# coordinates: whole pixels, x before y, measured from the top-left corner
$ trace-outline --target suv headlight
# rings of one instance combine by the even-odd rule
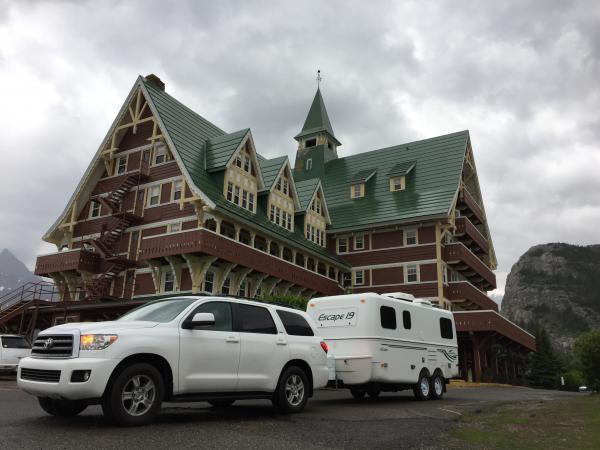
[[[116,341],[118,337],[117,335],[91,334],[85,334],[80,336],[80,350],[102,350],[106,348]]]

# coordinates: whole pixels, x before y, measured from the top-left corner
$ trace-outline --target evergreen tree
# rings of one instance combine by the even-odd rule
[[[536,344],[537,350],[531,355],[527,380],[531,386],[536,387],[550,389],[555,389],[559,387],[559,379],[562,368],[561,363],[551,344],[548,336],[544,328],[540,326],[536,334]]]
[[[586,384],[596,390],[600,390],[600,328],[582,335],[577,339],[574,346],[574,350],[579,362]]]

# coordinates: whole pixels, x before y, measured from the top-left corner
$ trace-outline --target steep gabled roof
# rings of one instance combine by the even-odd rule
[[[301,137],[320,132],[325,131],[335,140],[338,145],[342,145],[335,136],[321,93],[319,88],[318,88],[301,131],[293,138],[297,139]]]
[[[212,138],[207,141],[205,146],[206,156],[206,169],[208,172],[224,168],[231,158],[234,153],[239,149],[251,129],[246,128],[235,132],[222,135]]]
[[[331,219],[327,205],[327,201],[323,191],[321,180],[317,178],[301,181],[296,183],[296,187],[300,204],[300,209],[296,212],[306,212],[310,206],[311,202],[317,194],[317,192],[321,192],[322,198],[322,206],[327,223],[331,224]]]
[[[270,159],[266,159],[263,157],[259,157],[260,167],[263,175],[264,183],[264,190],[267,191],[271,189],[277,178],[282,168],[288,159],[288,157],[286,156],[279,157]]]
[[[358,154],[330,161],[325,165],[325,176],[322,180],[324,190],[332,221],[331,231],[335,231],[363,227],[374,224],[407,222],[436,217],[447,217],[451,209],[459,187],[462,167],[469,138],[468,130],[451,134]],[[389,185],[390,168],[398,164],[398,161],[416,162],[411,171],[407,175],[406,190],[390,192]],[[348,186],[357,174],[363,171],[366,166],[376,171],[371,180],[367,183],[364,197],[351,199]]]

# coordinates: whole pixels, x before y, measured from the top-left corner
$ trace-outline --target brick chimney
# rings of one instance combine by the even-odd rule
[[[163,91],[165,91],[165,84],[159,77],[154,74],[150,74],[144,77],[146,81],[159,89]]]

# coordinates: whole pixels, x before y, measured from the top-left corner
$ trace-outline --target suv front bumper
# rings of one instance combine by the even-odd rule
[[[48,359],[27,357],[21,360],[19,364],[17,379],[18,388],[34,396],[61,399],[75,400],[100,398],[103,394],[109,377],[120,361],[116,359],[94,358]],[[60,371],[60,376],[58,382],[36,381],[21,378],[21,372],[23,368],[27,369],[49,371]],[[87,370],[91,371],[89,379],[83,382],[71,382],[72,373],[77,370]]]

